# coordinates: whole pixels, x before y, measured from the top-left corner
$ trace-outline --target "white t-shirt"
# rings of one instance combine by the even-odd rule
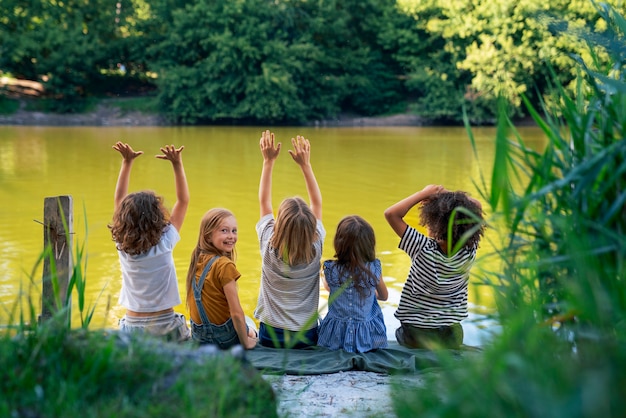
[[[138,255],[130,255],[122,251],[118,251],[122,275],[122,286],[119,298],[119,304],[130,310],[137,312],[155,312],[173,307],[181,303],[172,251],[181,238],[175,226],[168,225],[163,231],[160,241],[146,252]]]

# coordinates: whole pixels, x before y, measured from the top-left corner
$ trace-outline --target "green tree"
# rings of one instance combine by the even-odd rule
[[[332,117],[342,110],[351,110],[365,115],[385,112],[403,99],[402,83],[397,74],[397,65],[390,52],[382,50],[378,38],[382,15],[395,10],[393,1],[315,1],[271,2],[264,0],[206,1],[202,0],[172,12],[162,7],[155,8],[154,18],[162,22],[171,17],[170,29],[148,51],[158,72],[159,97],[162,108],[172,119],[185,123],[222,120],[261,121],[273,123],[296,122]]]
[[[550,78],[549,67],[555,68],[560,82],[567,86],[575,77],[575,68],[568,55],[575,53],[587,56],[585,41],[563,34],[556,35],[550,28],[555,19],[564,23],[574,30],[586,25],[601,31],[606,24],[600,18],[594,2],[586,0],[560,0],[549,2],[542,0],[498,0],[492,1],[458,0],[436,1],[398,0],[401,7],[416,18],[419,28],[433,37],[439,49],[430,49],[426,54],[434,65],[424,66],[419,56],[415,60],[409,78],[420,82],[441,79],[445,83],[449,80],[469,102],[484,101],[495,113],[495,97],[506,97],[514,109],[520,109],[522,93],[536,103],[540,99],[535,93],[547,90],[547,82]],[[624,7],[620,0],[607,1],[623,11]],[[409,52],[403,58],[411,57]]]
[[[30,1],[16,0],[4,0],[0,5],[0,69],[17,77],[43,82],[46,97],[54,99],[54,109],[61,111],[76,111],[83,105],[82,98],[102,89],[107,70],[114,69],[122,57],[120,40],[129,33],[127,26],[129,18],[134,12],[134,6],[127,0],[114,3],[104,0],[69,0],[62,2],[51,0]]]

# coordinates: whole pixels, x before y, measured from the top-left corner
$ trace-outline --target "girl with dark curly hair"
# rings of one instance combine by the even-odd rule
[[[171,161],[174,173],[177,199],[170,214],[163,205],[163,198],[150,191],[143,191],[128,193],[130,174],[134,159],[141,155],[143,151],[134,151],[130,145],[118,141],[112,148],[121,154],[123,159],[116,186],[114,197],[114,214],[110,229],[118,251],[122,275],[122,285],[119,298],[119,304],[126,308],[126,314],[119,320],[119,327],[121,332],[143,332],[177,341],[185,341],[191,337],[184,315],[175,313],[173,307],[181,303],[176,272],[172,253],[173,249],[180,239],[179,231],[182,226],[189,203],[189,193],[181,153],[184,147],[176,148],[171,144],[160,149],[162,153],[155,158]]]
[[[450,192],[440,185],[428,185],[421,190],[394,204],[385,211],[385,217],[392,228],[401,239],[399,247],[411,257],[412,262],[395,316],[402,324],[396,331],[397,342],[411,348],[431,348],[443,347],[459,349],[463,341],[463,331],[460,321],[467,317],[467,297],[469,276],[484,229],[482,209],[480,202],[462,191]],[[428,237],[407,224],[404,219],[409,210],[420,204],[420,224],[426,227]]]

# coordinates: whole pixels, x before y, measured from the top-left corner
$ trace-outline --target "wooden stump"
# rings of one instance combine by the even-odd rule
[[[44,249],[50,249],[50,255],[44,258],[42,288],[42,311],[39,322],[50,318],[56,312],[62,308],[71,305],[71,298],[67,293],[68,285],[73,269],[72,251],[73,245],[73,204],[71,196],[45,197],[44,204]]]

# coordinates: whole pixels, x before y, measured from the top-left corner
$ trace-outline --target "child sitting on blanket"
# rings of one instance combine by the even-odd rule
[[[179,231],[182,227],[189,203],[189,192],[181,155],[184,147],[176,148],[172,145],[164,146],[157,158],[170,161],[173,169],[176,189],[176,201],[170,214],[163,204],[163,198],[148,190],[128,193],[131,169],[135,159],[144,153],[135,150],[127,143],[117,142],[112,148],[122,155],[122,162],[114,194],[114,213],[112,223],[108,225],[117,248],[122,275],[122,286],[119,298],[119,304],[126,308],[126,312],[119,322],[119,329],[123,332],[142,332],[176,341],[185,341],[191,337],[184,315],[175,312],[174,307],[181,303],[175,266],[172,253],[175,246],[180,240]]]
[[[336,259],[324,261],[325,287],[330,291],[328,314],[320,323],[318,345],[334,350],[342,349],[348,352],[364,352],[387,347],[386,329],[382,312],[377,300],[387,301],[388,293],[387,288],[382,278],[381,262],[375,256],[375,234],[370,224],[359,216],[346,216],[339,222],[334,241]]]
[[[190,312],[190,320],[192,339],[202,344],[214,344],[224,350],[240,343],[245,349],[253,349],[257,341],[257,331],[247,325],[247,321],[238,296],[237,283],[241,275],[235,265],[235,247],[238,237],[237,221],[232,212],[223,208],[214,208],[205,213],[201,221],[198,242],[192,253],[186,284],[187,302]]]
[[[260,344],[267,347],[286,348],[306,348],[317,344],[318,337],[317,314],[319,299],[320,265],[325,232],[322,222],[322,196],[310,162],[310,142],[300,135],[291,140],[293,148],[289,153],[302,172],[310,202],[310,207],[302,198],[294,197],[283,199],[274,218],[272,206],[272,174],[274,165],[281,148],[281,143],[275,143],[275,135],[266,129],[262,134],[259,144],[263,158],[263,164],[259,186],[260,219],[256,226],[262,259],[261,283],[255,317],[260,320],[259,333]]]
[[[451,192],[439,185],[428,185],[418,192],[407,197],[385,210],[385,217],[392,228],[401,239],[399,247],[411,257],[412,262],[407,280],[404,286],[395,316],[402,324],[396,331],[397,343],[410,348],[429,348],[444,347],[458,349],[463,341],[463,330],[460,323],[468,314],[467,297],[469,272],[474,262],[478,246],[484,231],[481,203],[461,191]],[[405,223],[404,218],[411,208],[421,203],[420,223],[427,227],[428,237]]]

